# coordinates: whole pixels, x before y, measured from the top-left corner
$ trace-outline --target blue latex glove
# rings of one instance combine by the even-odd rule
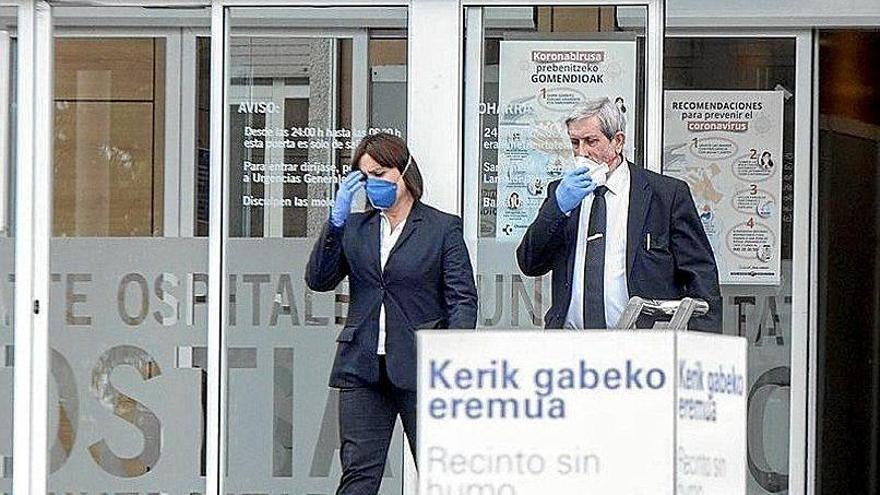
[[[342,227],[345,223],[351,211],[352,202],[355,194],[358,190],[364,187],[365,179],[362,172],[358,170],[354,170],[347,175],[341,182],[339,187],[334,205],[331,211],[330,222],[337,227]]]
[[[557,203],[560,209],[563,213],[567,214],[578,206],[584,198],[594,190],[596,186],[591,177],[587,167],[577,167],[565,173],[555,192]]]

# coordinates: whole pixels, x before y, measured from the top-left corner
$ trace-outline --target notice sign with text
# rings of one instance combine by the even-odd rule
[[[714,252],[721,284],[778,284],[780,279],[781,243],[783,94],[777,91],[666,91],[665,110],[663,173],[686,181],[690,187],[697,210]]]
[[[631,159],[633,151],[636,72],[635,68],[636,44],[634,40],[599,41],[527,41],[513,40],[500,43],[498,120],[497,135],[497,194],[496,239],[518,242],[536,215],[546,195],[548,182],[561,178],[563,172],[573,167],[574,159],[565,121],[578,107],[588,100],[607,97],[620,108],[627,120],[624,155]],[[484,134],[494,131],[486,128]]]
[[[691,335],[669,331],[564,332],[498,331],[471,332],[419,331],[418,415],[419,495],[471,493],[506,495],[528,495],[589,493],[606,494],[680,494],[703,493],[739,495],[745,492],[746,469],[746,341],[739,337]]]

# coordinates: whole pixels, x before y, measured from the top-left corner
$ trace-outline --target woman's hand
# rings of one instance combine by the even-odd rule
[[[342,181],[338,190],[335,202],[331,212],[330,220],[333,225],[337,227],[342,227],[345,223],[350,213],[354,194],[360,189],[364,187],[365,179],[363,173],[359,170],[354,170],[347,175]]]

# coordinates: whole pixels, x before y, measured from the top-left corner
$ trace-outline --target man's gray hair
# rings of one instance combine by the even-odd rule
[[[588,100],[581,105],[577,106],[565,120],[566,127],[573,122],[598,116],[601,131],[609,140],[613,139],[617,132],[626,133],[626,117],[618,106],[608,97]]]

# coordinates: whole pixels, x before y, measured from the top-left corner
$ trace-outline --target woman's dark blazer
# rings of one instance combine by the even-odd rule
[[[349,279],[349,307],[346,322],[337,339],[337,351],[330,378],[330,387],[345,388],[376,385],[379,380],[379,365],[377,353],[378,321],[381,304],[385,304],[386,322],[386,360],[387,372],[392,383],[401,389],[416,390],[416,330],[430,328],[471,329],[475,327],[477,315],[477,293],[467,248],[463,239],[461,219],[416,201],[411,210],[398,240],[391,252],[383,272],[380,263],[380,215],[376,210],[350,215],[344,227],[336,227],[328,222],[312,250],[305,277],[308,287],[316,291],[332,291],[347,275]]]

